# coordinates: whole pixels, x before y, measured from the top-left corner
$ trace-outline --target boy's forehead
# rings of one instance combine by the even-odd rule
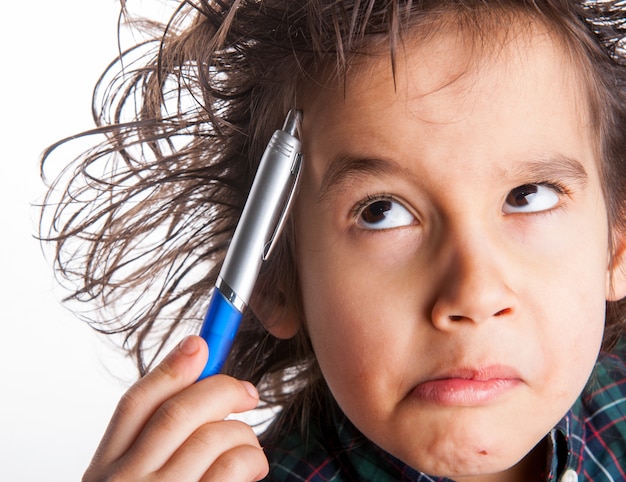
[[[419,36],[405,37],[401,48],[392,58],[387,51],[378,50],[355,61],[346,76],[338,82],[336,77],[319,82],[304,99],[305,112],[326,111],[322,114],[330,117],[344,106],[366,110],[373,107],[383,109],[389,99],[413,105],[416,114],[435,123],[456,121],[440,109],[442,99],[454,97],[459,105],[470,108],[474,98],[489,95],[506,83],[517,82],[509,73],[524,68],[528,62],[541,63],[535,70],[537,78],[520,82],[519,89],[529,89],[548,78],[559,83],[561,89],[566,89],[575,103],[581,127],[589,125],[589,85],[580,73],[585,70],[570,53],[563,40],[537,22],[534,27],[524,24],[515,29],[512,25],[500,34],[480,41],[467,35],[479,35],[474,31],[448,28],[426,38]],[[460,116],[465,115],[461,109],[452,114]]]

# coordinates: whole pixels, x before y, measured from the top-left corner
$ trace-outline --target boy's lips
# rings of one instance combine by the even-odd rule
[[[522,380],[517,370],[505,365],[492,365],[487,367],[477,368],[458,368],[434,376],[418,384],[412,391],[412,396],[427,402],[447,406],[473,406],[486,404],[492,402],[500,396],[522,384]]]

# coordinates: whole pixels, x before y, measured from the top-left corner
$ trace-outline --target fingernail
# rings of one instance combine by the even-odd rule
[[[258,392],[254,385],[252,383],[245,381],[242,382],[242,383],[252,398],[257,399],[259,398]]]
[[[178,346],[179,351],[183,354],[187,356],[191,356],[198,352],[199,348],[199,344],[198,344],[196,339],[192,336],[188,336],[181,341]]]

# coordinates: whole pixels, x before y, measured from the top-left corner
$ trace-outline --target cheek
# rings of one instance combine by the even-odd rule
[[[595,363],[603,339],[605,314],[605,289],[604,284],[608,259],[605,242],[597,233],[606,228],[603,223],[594,226],[587,226],[585,231],[574,231],[550,253],[551,263],[541,270],[537,270],[537,277],[542,283],[529,284],[521,300],[532,300],[523,307],[530,311],[528,322],[532,323],[537,351],[531,351],[536,358],[543,360],[537,367],[546,397],[553,400],[560,396],[570,399],[582,390]],[[596,235],[590,236],[590,231]]]
[[[300,230],[302,242],[298,246],[298,259],[303,307],[307,329],[319,364],[328,385],[339,403],[344,409],[357,407],[366,411],[378,411],[387,404],[387,399],[381,399],[379,393],[390,393],[390,401],[395,394],[394,380],[398,378],[398,365],[410,356],[412,335],[417,328],[414,307],[399,301],[418,299],[410,296],[397,297],[399,276],[397,268],[390,269],[390,259],[364,262],[363,255],[358,255],[343,242],[328,243],[322,229],[308,232],[308,237]],[[410,284],[402,282],[405,287]]]
[[[585,377],[583,367],[591,367],[596,359],[600,349],[604,331],[605,307],[603,283],[605,273],[582,268],[579,276],[574,272],[570,280],[562,280],[562,284],[548,291],[553,299],[552,303],[546,302],[551,312],[539,317],[538,338],[544,342],[544,352],[553,361],[546,366],[554,366],[555,383],[558,383],[559,376],[563,380],[572,380]],[[550,323],[541,324],[542,319],[550,320]],[[565,283],[569,283],[569,290],[564,287]],[[560,371],[555,368],[560,367]]]
[[[361,373],[368,371],[368,364],[370,357],[362,355],[372,352],[371,341],[381,334],[372,320],[376,307],[377,295],[369,277],[361,275],[354,276],[356,268],[347,263],[347,259],[340,260],[321,251],[305,253],[301,258],[301,279],[303,306],[308,332],[321,367],[330,385],[337,376],[350,384],[359,378]]]

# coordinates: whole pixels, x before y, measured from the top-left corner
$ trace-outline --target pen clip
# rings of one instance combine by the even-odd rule
[[[289,213],[297,192],[302,169],[302,153],[297,153],[291,170],[295,178],[290,189],[287,200],[276,224],[276,226],[269,240],[265,245],[262,260],[265,261],[268,259],[276,245]]]

